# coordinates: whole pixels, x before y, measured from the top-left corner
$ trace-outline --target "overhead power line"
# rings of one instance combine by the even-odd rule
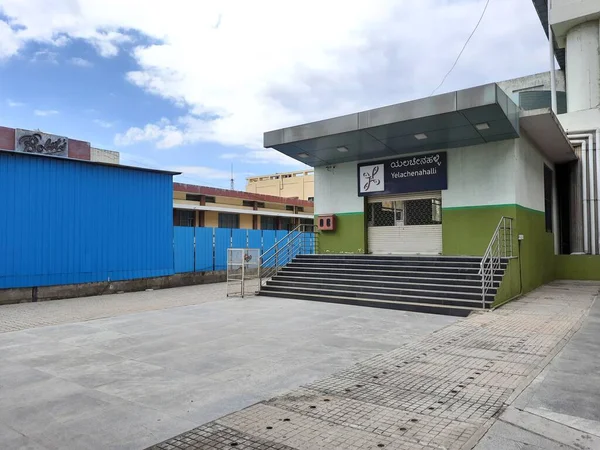
[[[487,0],[485,6],[479,19],[475,27],[469,36],[462,48],[455,61],[450,69],[443,78],[439,85],[431,92],[430,97],[443,85],[447,78],[454,69],[467,46],[473,36],[477,30],[486,12],[490,2],[490,0]]]

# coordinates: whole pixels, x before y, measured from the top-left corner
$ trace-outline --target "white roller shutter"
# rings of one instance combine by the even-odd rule
[[[405,225],[368,227],[368,248],[370,253],[377,254],[441,254],[442,250],[442,224],[429,224],[427,225]],[[393,195],[374,197],[369,198],[369,203],[376,203],[384,201],[400,201],[441,198],[441,192],[427,192],[402,195]]]

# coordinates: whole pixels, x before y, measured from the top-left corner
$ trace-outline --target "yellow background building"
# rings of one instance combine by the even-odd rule
[[[247,178],[246,192],[269,195],[290,198],[297,198],[303,200],[314,201],[314,172],[311,168],[310,170],[273,174]]]
[[[290,230],[300,224],[314,224],[314,203],[305,200],[250,193],[246,192],[178,183],[173,183],[174,202],[173,216],[174,226],[187,226],[276,230]]]

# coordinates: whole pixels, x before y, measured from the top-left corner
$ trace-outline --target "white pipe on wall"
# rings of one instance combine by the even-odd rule
[[[548,20],[548,37],[550,60],[550,69],[551,91],[551,101],[552,111],[557,115],[557,100],[556,87],[555,64],[554,44],[553,34],[550,17],[551,17],[551,0],[547,0],[548,6],[547,14]]]
[[[571,140],[571,144],[577,144],[581,145],[582,176],[582,192],[583,214],[583,249],[585,254],[589,253],[588,217],[587,176],[587,140]]]
[[[584,138],[587,143],[587,152],[582,145],[582,177],[584,193],[587,193],[589,183],[589,196],[584,196],[583,200],[584,226],[584,244],[588,238],[590,245],[586,248],[590,249],[592,254],[600,254],[600,150],[600,128],[589,130],[574,130],[569,133],[569,138]],[[588,208],[590,212],[589,217],[587,213]]]
[[[597,129],[595,135],[595,147],[596,169],[596,188],[594,206],[596,210],[597,218],[596,223],[598,228],[596,236],[597,245],[598,253],[600,253],[600,129]]]

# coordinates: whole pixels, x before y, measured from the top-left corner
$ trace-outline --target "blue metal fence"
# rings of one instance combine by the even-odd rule
[[[285,230],[252,230],[221,228],[189,227],[174,227],[174,265],[176,273],[206,271],[215,271],[226,270],[228,248],[259,248],[265,259],[269,257],[272,252],[267,252],[277,241],[293,235]]]
[[[172,174],[96,164],[63,158],[54,158],[15,152],[0,152],[0,289],[121,280],[169,275],[173,274]]]

